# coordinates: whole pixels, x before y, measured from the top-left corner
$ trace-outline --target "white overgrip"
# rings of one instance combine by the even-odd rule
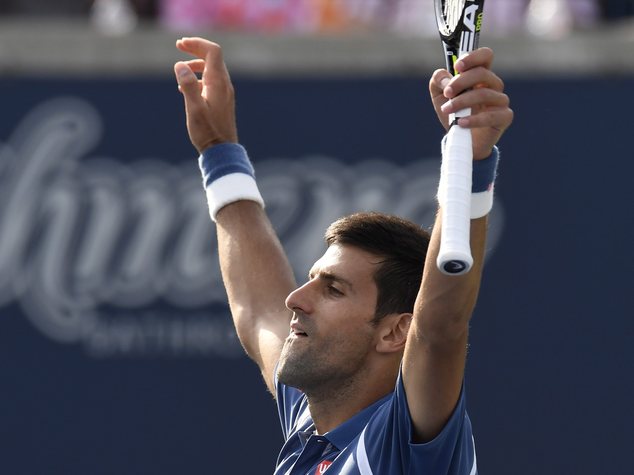
[[[460,275],[469,271],[473,263],[470,247],[470,228],[472,177],[472,146],[471,131],[456,124],[449,129],[443,153],[438,198],[442,212],[440,249],[437,259],[437,266],[440,271],[449,275]],[[456,118],[470,115],[470,109],[463,109],[455,114]]]

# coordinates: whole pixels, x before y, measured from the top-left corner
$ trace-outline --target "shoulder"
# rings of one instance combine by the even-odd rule
[[[391,398],[377,410],[359,437],[356,453],[360,455],[360,461],[366,456],[370,467],[374,467],[374,473],[399,473],[399,471],[417,473],[443,473],[459,475],[467,475],[476,473],[475,450],[471,424],[466,409],[466,395],[463,387],[459,400],[449,420],[435,439],[423,444],[413,443],[412,424],[402,379],[400,375],[395,390]]]

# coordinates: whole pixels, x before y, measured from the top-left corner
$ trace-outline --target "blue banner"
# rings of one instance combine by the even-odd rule
[[[151,78],[116,80],[0,79],[4,102],[0,123],[0,437],[3,449],[0,474],[226,474],[271,473],[282,441],[274,406],[254,366],[244,355],[232,327],[219,271],[214,229],[209,219],[193,147],[188,143],[181,97],[172,80]],[[507,87],[517,119],[501,143],[502,155],[483,287],[472,325],[467,387],[481,474],[625,473],[632,439],[631,422],[634,316],[631,242],[634,236],[630,175],[634,175],[634,155],[627,143],[632,119],[619,116],[618,103],[631,97],[632,79],[509,80]],[[429,227],[433,221],[442,131],[427,100],[426,79],[388,77],[369,79],[235,79],[240,139],[250,152],[271,219],[280,235],[300,282],[324,248],[322,234],[331,220],[356,210],[373,209],[404,215]]]

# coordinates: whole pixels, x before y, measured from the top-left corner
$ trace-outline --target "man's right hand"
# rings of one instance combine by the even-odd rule
[[[274,370],[285,340],[289,335],[292,313],[285,305],[285,299],[296,286],[293,273],[280,242],[262,207],[251,201],[237,201],[221,209],[217,214],[216,229],[220,266],[234,323],[240,340],[248,355],[258,364],[269,390],[274,394]],[[188,131],[191,141],[199,152],[221,143],[237,143],[238,139],[235,120],[234,90],[222,57],[222,53],[219,45],[200,38],[184,38],[176,42],[177,48],[198,58],[176,63],[174,69],[180,89],[184,96]],[[202,79],[196,76],[202,72]]]
[[[235,116],[234,89],[224,62],[220,45],[201,38],[182,38],[175,43],[177,48],[198,58],[193,60],[177,62],[174,67],[179,89],[184,96],[189,137],[192,143],[199,153],[213,145],[230,142],[237,144],[238,140]],[[195,73],[202,73],[202,79],[198,79]]]

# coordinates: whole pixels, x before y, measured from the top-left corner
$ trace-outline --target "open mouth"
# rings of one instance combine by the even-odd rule
[[[290,336],[297,338],[304,338],[308,337],[308,332],[307,334],[297,320],[293,320],[291,323],[291,332]]]
[[[293,336],[300,338],[301,337],[306,337],[308,336],[306,332],[301,327],[298,323],[294,322],[295,323],[291,323],[290,333],[292,337]]]

